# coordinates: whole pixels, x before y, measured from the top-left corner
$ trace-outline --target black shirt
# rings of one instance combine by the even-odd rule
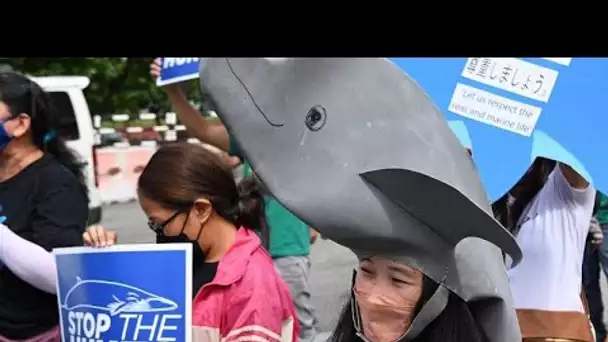
[[[14,177],[0,183],[0,216],[6,216],[5,224],[18,235],[41,246],[49,251],[57,247],[82,246],[82,235],[85,231],[88,213],[88,203],[86,190],[72,173],[56,161],[52,155],[45,154],[42,158],[31,164]],[[6,267],[0,267],[0,334],[12,339],[23,339],[35,336],[59,324],[57,297],[39,290],[18,278]]]
[[[203,263],[197,266],[195,264],[195,268],[193,271],[193,286],[192,288],[193,290],[192,294],[193,300],[203,286],[211,282],[216,275],[219,262],[215,262],[211,263]]]
[[[205,255],[197,245],[186,237],[182,235],[178,236],[169,237],[162,235],[157,235],[157,243],[189,243],[193,244],[193,276],[192,297],[194,298],[205,284],[210,283],[217,273],[218,262],[206,263],[205,261]]]

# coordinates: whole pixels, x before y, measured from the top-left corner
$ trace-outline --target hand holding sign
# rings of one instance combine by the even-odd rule
[[[189,57],[189,58],[164,57],[156,60],[151,66],[151,74],[156,77],[158,86],[163,86],[178,83],[189,80],[198,78],[198,71],[200,58]]]
[[[110,231],[100,225],[94,225],[89,227],[85,233],[83,233],[83,240],[85,245],[93,247],[102,247],[111,246],[116,244],[117,238],[116,232]]]
[[[150,65],[150,74],[155,82],[158,83],[158,78],[159,80],[162,70],[162,58],[155,58]],[[172,93],[175,90],[180,90],[179,83],[169,83],[161,87],[164,91],[168,93]]]

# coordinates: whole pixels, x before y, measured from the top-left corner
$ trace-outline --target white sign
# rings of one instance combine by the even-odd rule
[[[547,68],[515,58],[469,58],[462,73],[463,77],[510,92],[539,101],[547,103],[554,87],[559,73],[557,71]]]
[[[565,66],[569,66],[571,62],[572,58],[571,57],[565,58],[550,57],[546,57],[542,59],[545,59]]]
[[[458,83],[452,97],[448,110],[456,114],[509,131],[526,136],[530,136],[542,111],[541,108],[529,105],[487,92],[483,90],[462,84]]]

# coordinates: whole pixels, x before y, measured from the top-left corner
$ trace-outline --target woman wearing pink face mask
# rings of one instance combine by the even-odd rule
[[[417,269],[406,264],[382,257],[374,256],[370,257],[360,257],[359,267],[353,277],[353,284],[350,301],[345,305],[337,326],[328,342],[392,342],[397,341],[420,342],[482,342],[489,341],[482,331],[465,302],[456,295],[450,292],[447,303],[443,311],[414,338],[410,340],[405,338],[414,318],[421,314],[421,308],[430,299],[437,288],[437,284]]]
[[[453,292],[444,292],[443,296],[447,297],[444,306],[437,304],[438,284],[415,267],[410,266],[412,259],[401,255],[386,256],[370,255],[355,251],[359,258],[359,266],[353,276],[350,300],[344,308],[338,323],[329,342],[395,342],[399,341],[410,342],[485,342],[502,340],[486,334],[466,302]],[[419,316],[428,323],[412,327],[412,322]],[[471,149],[467,148],[467,153],[472,156]],[[426,303],[430,304],[429,308],[424,308]],[[433,297],[434,303],[430,303]]]
[[[501,251],[510,256],[516,265],[522,258],[521,249],[511,234],[494,219],[486,193],[470,154],[466,152],[427,93],[395,64],[386,59],[287,59],[278,62],[259,59],[205,59],[200,66],[201,87],[241,147],[270,193],[296,216],[334,241],[354,251],[360,263],[353,280],[351,296],[330,342],[515,342],[522,341]],[[314,106],[306,112],[304,103]]]

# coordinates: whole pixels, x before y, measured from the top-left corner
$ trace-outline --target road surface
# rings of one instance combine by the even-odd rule
[[[317,340],[322,341],[327,337],[327,333],[334,327],[340,311],[347,297],[353,268],[356,264],[356,258],[349,250],[328,240],[319,239],[317,243],[312,247],[311,256],[312,269],[311,274],[311,290],[313,301],[319,321],[319,329],[322,334]],[[130,203],[109,205],[104,208],[102,225],[117,231],[119,243],[149,243],[154,242],[154,235],[147,226],[146,218],[136,202]],[[608,309],[608,289],[605,279],[602,279],[602,294],[606,309]],[[608,317],[608,310],[607,311],[604,317]]]

